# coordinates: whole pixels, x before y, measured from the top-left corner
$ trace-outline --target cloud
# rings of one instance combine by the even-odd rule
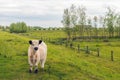
[[[110,6],[115,7],[117,11],[120,11],[120,4],[119,6],[120,1],[118,0],[87,0],[0,0],[0,24],[3,25],[8,25],[12,22],[21,21],[25,21],[28,25],[49,26],[62,26],[61,22],[63,13],[63,10],[66,8],[68,8],[72,5],[70,4],[75,4],[76,6],[83,5],[87,8],[87,15],[91,16],[98,15],[104,15],[104,14],[106,11],[105,7]]]

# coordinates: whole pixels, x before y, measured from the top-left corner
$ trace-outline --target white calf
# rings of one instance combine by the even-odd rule
[[[33,72],[32,71],[33,66],[35,66],[35,68],[34,72],[37,73],[38,71],[38,67],[39,61],[43,70],[45,62],[46,61],[47,53],[47,46],[43,41],[39,40],[33,40],[31,41],[30,39],[29,43],[30,45],[28,49],[28,61],[30,65],[30,67],[29,72]]]

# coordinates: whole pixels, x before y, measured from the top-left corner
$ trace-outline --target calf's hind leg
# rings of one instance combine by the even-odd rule
[[[28,59],[28,61],[30,65],[29,72],[31,73],[33,69],[33,57],[31,55]]]
[[[40,60],[39,56],[38,58],[36,54],[35,59],[35,68],[34,73],[38,73],[38,65]]]
[[[44,68],[45,60],[40,60],[41,67],[44,72]]]
[[[38,63],[40,63],[36,60],[35,59],[36,65],[35,63],[35,68],[34,73],[38,73]]]
[[[33,65],[30,65],[29,73],[32,73]]]

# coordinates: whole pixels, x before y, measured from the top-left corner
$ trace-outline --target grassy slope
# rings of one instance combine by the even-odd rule
[[[81,80],[119,80],[120,78],[120,72],[119,70],[120,66],[120,62],[117,61],[113,62],[109,60],[105,59],[101,57],[98,58],[98,57],[91,55],[84,54],[84,52],[78,53],[75,51],[68,48],[65,48],[64,46],[49,44],[51,43],[47,43],[48,47],[48,54],[47,61],[45,67],[45,72],[40,72],[37,74],[33,74],[35,73],[29,74],[28,72],[28,68],[29,66],[27,60],[27,51],[28,45],[29,47],[28,40],[31,38],[27,37],[19,36],[15,34],[10,34],[5,32],[1,32],[0,30],[0,43],[1,41],[0,48],[0,80],[43,80],[59,80],[63,79],[74,80],[72,79]],[[31,35],[39,35],[37,34],[36,33]],[[51,34],[47,35],[50,36],[50,35]]]

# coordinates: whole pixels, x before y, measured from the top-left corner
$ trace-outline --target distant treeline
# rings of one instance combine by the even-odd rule
[[[37,26],[32,26],[31,29],[34,30],[64,30],[64,28],[60,27],[53,27],[45,28]]]
[[[10,31],[12,33],[24,33],[28,31],[32,31],[45,30],[64,30],[64,28],[60,27],[53,27],[45,28],[38,26],[27,26],[25,22],[18,22],[16,23],[11,23],[10,26],[0,26],[0,30],[1,29],[5,31]]]
[[[89,17],[86,13],[86,7],[82,6],[76,7],[73,3],[70,8],[68,8],[64,9],[63,16],[63,17],[62,21],[61,21],[65,29],[65,31],[68,36],[68,38],[67,36],[68,40],[79,38],[87,38],[84,36],[87,36],[91,38],[93,38],[93,36],[97,38],[99,38],[99,36],[104,36],[105,38],[109,37],[107,38],[116,37],[120,37],[120,14],[118,13],[113,9],[109,7],[106,8],[107,10],[105,14],[106,15],[100,16],[94,16],[90,17],[92,16]]]

